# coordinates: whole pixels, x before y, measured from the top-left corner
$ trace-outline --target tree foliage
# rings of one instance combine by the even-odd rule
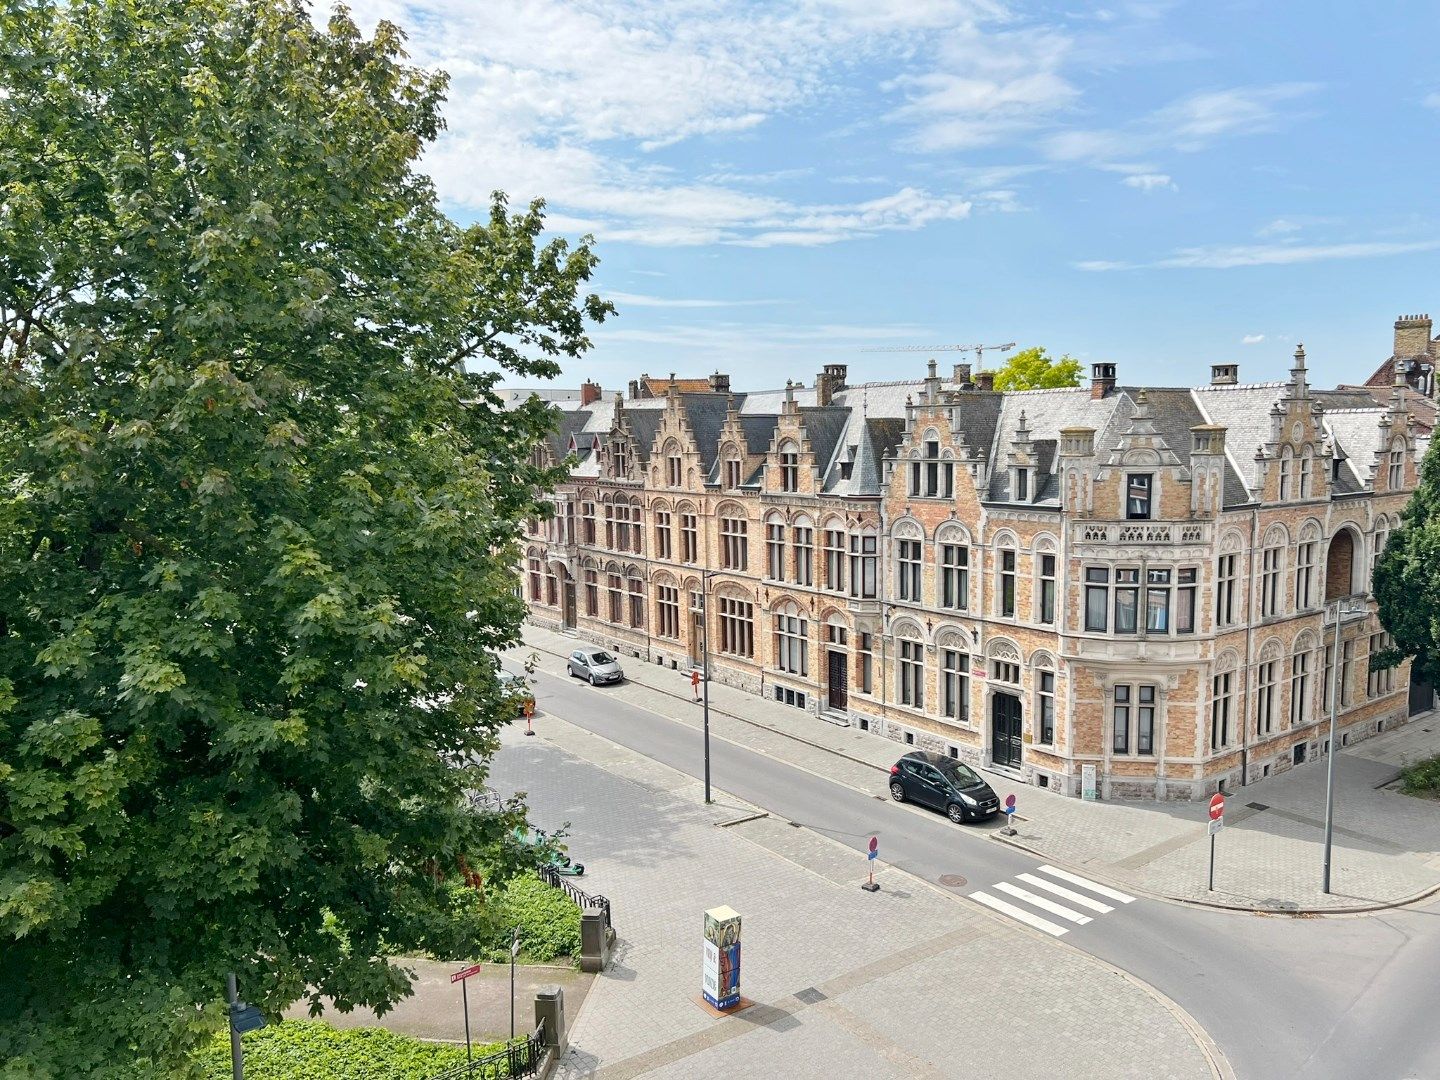
[[[995,373],[994,385],[996,390],[1024,390],[1042,388],[1076,387],[1080,384],[1081,365],[1079,361],[1067,355],[1059,358],[1050,358],[1043,347],[1033,347],[1016,353]]]
[[[1377,561],[1372,586],[1377,601],[1380,620],[1393,637],[1393,646],[1372,658],[1371,668],[1392,667],[1410,658],[1413,671],[1433,683],[1440,683],[1440,461],[1433,440],[1420,466],[1417,488],[1403,511],[1401,527],[1390,534],[1387,545]]]
[[[534,493],[555,478],[530,458],[551,421],[539,402],[505,413],[493,389],[502,376],[549,377],[588,348],[587,326],[612,308],[583,289],[597,261],[588,242],[543,241],[541,205],[513,215],[498,195],[487,221],[463,229],[445,217],[415,159],[440,130],[444,78],[406,65],[399,31],[383,22],[367,40],[341,11],[321,30],[298,0],[0,0],[0,920],[0,1076],[183,1076],[197,1046],[222,1028],[224,972],[238,971],[243,995],[273,1013],[308,993],[383,1009],[409,989],[385,955],[425,947],[450,866],[521,859],[505,847],[521,808],[476,814],[460,796],[479,782],[504,720],[492,651],[516,641],[524,607],[512,587],[520,520],[542,512]]]

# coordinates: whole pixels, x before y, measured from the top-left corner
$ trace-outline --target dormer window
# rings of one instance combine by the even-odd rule
[[[799,460],[799,455],[793,444],[786,444],[779,455],[780,465],[780,482],[781,490],[785,492],[798,492]]]
[[[950,499],[953,495],[953,461],[940,459],[940,445],[938,440],[928,439],[923,444],[923,460],[912,459],[910,470],[910,493],[912,497],[937,498]]]
[[[611,442],[611,453],[612,475],[617,478],[624,478],[629,476],[629,448],[623,440],[617,439]]]
[[[667,457],[667,482],[670,487],[680,487],[682,480],[682,457],[677,454],[672,454]]]
[[[727,458],[723,464],[723,486],[729,490],[734,490],[739,488],[741,484],[741,461],[735,458]]]
[[[1392,445],[1389,458],[1389,468],[1388,473],[1389,489],[1393,491],[1401,489],[1404,484],[1404,440],[1396,440]]]
[[[1127,479],[1126,518],[1130,520],[1149,520],[1152,516],[1152,486],[1153,476],[1149,474],[1128,474]]]
[[[1026,468],[1017,468],[1015,472],[1015,501],[1028,502],[1030,498],[1030,470]]]

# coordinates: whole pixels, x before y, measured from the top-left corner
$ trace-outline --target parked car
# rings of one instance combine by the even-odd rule
[[[525,675],[502,670],[499,676],[501,694],[512,703],[517,716],[524,716],[528,706],[533,712],[535,704],[535,696]]]
[[[593,685],[621,682],[624,678],[623,671],[616,657],[604,649],[591,647],[574,650],[567,661],[567,671],[570,676],[585,679]]]
[[[890,791],[895,802],[909,801],[946,812],[952,821],[960,823],[988,818],[999,811],[999,800],[992,788],[969,765],[936,753],[917,751],[905,755],[891,768]]]

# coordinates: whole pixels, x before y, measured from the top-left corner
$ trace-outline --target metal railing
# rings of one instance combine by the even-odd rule
[[[430,1080],[503,1080],[533,1076],[537,1073],[546,1053],[544,1037],[544,1021],[542,1020],[533,1032],[520,1037],[503,1047],[484,1056],[430,1077]]]
[[[542,866],[537,869],[538,876],[549,885],[562,889],[582,911],[590,907],[598,907],[603,911],[606,930],[612,929],[610,901],[605,897],[597,894],[589,894],[574,885],[568,877],[561,875],[551,866]]]

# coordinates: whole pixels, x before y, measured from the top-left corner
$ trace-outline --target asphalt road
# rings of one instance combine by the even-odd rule
[[[1063,940],[1153,985],[1185,1008],[1215,1040],[1241,1080],[1437,1080],[1440,1069],[1440,904],[1369,916],[1301,919],[1221,912],[1140,898],[1070,930]],[[722,739],[711,737],[713,786],[860,850],[869,835],[877,835],[882,860],[933,883],[948,873],[968,879],[964,894],[1033,871],[1039,859],[988,838],[986,827],[952,825],[942,814],[889,802],[880,778],[869,795]],[[697,778],[704,774],[701,735],[693,728],[578,682],[539,672],[535,675],[538,708]]]

